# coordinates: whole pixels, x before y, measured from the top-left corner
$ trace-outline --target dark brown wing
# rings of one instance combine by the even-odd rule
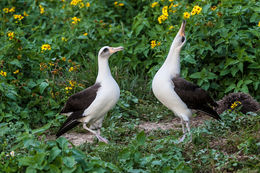
[[[180,77],[176,77],[172,79],[172,80],[174,84],[174,89],[175,91],[182,100],[187,106],[187,107],[191,109],[195,109],[200,110],[208,114],[214,118],[219,119],[220,119],[219,115],[210,107],[213,106],[217,106],[217,103],[210,97],[206,91],[202,89],[197,85],[190,82]]]
[[[71,129],[75,127],[81,123],[77,120],[83,117],[84,110],[88,108],[95,99],[97,94],[98,89],[102,86],[98,83],[97,83],[92,86],[82,91],[75,94],[70,97],[69,98],[61,112],[62,113],[67,113],[72,112],[72,113],[62,125],[56,134],[56,137],[58,137],[65,133]]]
[[[60,113],[64,113],[73,112],[79,111],[83,109],[85,110],[94,100],[96,97],[98,89],[102,86],[98,83],[97,83],[92,86],[87,88],[86,89],[72,95],[72,97],[71,95],[63,108]]]

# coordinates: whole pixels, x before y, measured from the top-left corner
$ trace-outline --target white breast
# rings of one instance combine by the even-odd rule
[[[181,117],[185,120],[189,120],[186,117],[188,116],[189,118],[192,114],[192,112],[188,109],[187,105],[183,102],[174,90],[174,85],[171,79],[172,79],[171,75],[165,71],[159,70],[156,74],[153,80],[152,85],[152,89],[155,96],[159,101],[169,109],[173,111],[177,116]]]
[[[120,95],[120,90],[118,85],[114,79],[112,78],[104,80],[100,83],[102,85],[101,86],[98,91],[95,99],[91,105],[85,110],[83,114],[85,117],[81,119],[81,122],[91,123],[96,121],[104,117],[107,112],[114,107],[118,100]]]

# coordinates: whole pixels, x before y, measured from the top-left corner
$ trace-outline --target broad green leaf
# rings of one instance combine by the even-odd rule
[[[46,82],[42,82],[39,87],[40,87],[40,94],[42,94],[46,88],[47,87],[50,85]]]
[[[63,163],[69,168],[71,168],[77,163],[74,158],[75,157],[64,157],[63,159]]]
[[[61,172],[59,168],[55,165],[54,164],[50,164],[50,173],[60,173]]]
[[[225,93],[231,92],[230,91],[235,89],[236,87],[236,85],[234,83],[232,84],[228,87],[226,88]]]
[[[29,167],[26,168],[26,172],[24,173],[37,173],[37,169],[33,168],[29,166]]]
[[[61,149],[64,149],[68,144],[68,143],[67,139],[63,137],[60,137],[57,139],[56,140],[58,143]]]
[[[191,73],[190,78],[196,79],[199,78],[202,78],[201,72],[196,72],[192,74]]]
[[[49,122],[49,123],[45,125],[40,128],[36,129],[32,131],[32,134],[39,134],[37,133],[41,134],[47,130],[48,129],[49,129],[52,124],[52,122]]]
[[[144,131],[140,132],[137,136],[136,139],[139,145],[144,145],[146,138]]]
[[[16,67],[22,68],[22,66],[19,60],[18,59],[14,59],[14,60],[9,63],[16,66],[18,66]]]
[[[51,149],[48,161],[50,164],[54,159],[55,161],[55,159],[61,152],[61,150],[56,146]]]

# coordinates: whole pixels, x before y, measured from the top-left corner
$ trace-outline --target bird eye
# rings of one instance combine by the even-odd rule
[[[185,41],[185,37],[183,35],[182,40],[183,43]]]
[[[108,52],[110,50],[107,48],[106,47],[103,51],[103,53]]]

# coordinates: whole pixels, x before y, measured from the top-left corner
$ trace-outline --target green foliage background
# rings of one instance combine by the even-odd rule
[[[1,168],[6,172],[23,172],[48,171],[57,172],[61,170],[71,172],[89,171],[106,172],[131,172],[160,171],[171,172],[199,170],[198,163],[207,170],[216,169],[221,170],[225,169],[238,170],[253,162],[254,158],[244,163],[234,159],[226,164],[214,165],[215,161],[226,161],[234,156],[218,155],[222,158],[214,158],[220,151],[212,148],[207,150],[198,146],[202,144],[209,145],[209,137],[201,134],[217,134],[219,129],[214,129],[214,124],[205,129],[197,129],[197,135],[202,135],[194,141],[194,151],[188,151],[186,156],[187,146],[175,145],[172,137],[178,137],[180,133],[164,132],[146,137],[145,133],[137,131],[133,126],[141,120],[147,120],[156,121],[167,118],[170,113],[163,107],[156,102],[150,90],[151,79],[163,62],[168,53],[168,49],[182,21],[184,12],[190,12],[195,5],[202,7],[202,12],[187,19],[186,33],[187,41],[181,53],[182,77],[192,81],[210,92],[214,98],[219,99],[228,93],[241,91],[249,93],[259,101],[260,57],[260,29],[259,25],[260,17],[260,2],[253,0],[239,1],[235,0],[191,1],[159,1],[153,9],[151,5],[154,1],[138,0],[120,1],[124,6],[115,5],[114,1],[108,0],[82,1],[85,5],[82,9],[79,5],[72,6],[69,0],[60,1],[56,0],[5,0],[0,2],[0,70],[7,72],[7,77],[0,75],[0,131]],[[106,45],[113,46],[124,46],[126,51],[118,53],[110,58],[110,64],[111,70],[122,91],[119,103],[104,123],[108,130],[104,131],[105,135],[114,140],[110,146],[101,144],[97,147],[86,145],[81,148],[68,148],[68,142],[62,138],[55,141],[45,141],[36,139],[48,130],[53,134],[64,118],[57,114],[68,96],[94,83],[97,72],[97,54],[100,48]],[[260,154],[255,152],[259,147],[259,136],[250,131],[244,135],[245,139],[234,144],[238,151],[253,155]],[[168,19],[159,25],[157,18],[162,14],[162,8],[171,4],[180,4],[176,7],[171,7],[174,13],[169,12]],[[51,45],[51,51],[42,51],[41,46],[45,44]],[[153,39],[162,44],[152,49],[150,44]],[[5,13],[2,9],[15,7],[15,12]],[[15,158],[5,155],[13,150],[18,154]],[[22,14],[24,18],[20,20],[14,19],[13,14]],[[259,119],[250,119],[245,118],[240,121],[248,123]],[[81,20],[76,24],[72,24],[72,17],[76,17]],[[236,129],[232,131],[236,134],[244,124],[238,124]],[[65,87],[71,87],[70,80],[77,82],[69,91]],[[259,123],[251,126],[259,132]],[[259,162],[254,165],[249,168],[259,169]],[[13,39],[7,36],[11,31],[15,34]],[[40,14],[40,4],[44,9],[44,13]],[[207,157],[203,159],[203,153],[207,153]],[[89,7],[85,7],[87,2],[91,3]],[[110,154],[111,150],[119,155]],[[213,6],[217,6],[216,10],[211,10]],[[160,136],[161,140],[152,140]],[[12,73],[19,69],[19,74]],[[129,129],[117,127],[122,125]],[[118,146],[116,142],[125,143]],[[69,71],[70,67],[74,67],[73,71]],[[238,114],[230,115],[237,118]],[[28,15],[24,17],[24,10]],[[159,151],[163,154],[154,154]],[[170,148],[166,151],[165,147]]]

